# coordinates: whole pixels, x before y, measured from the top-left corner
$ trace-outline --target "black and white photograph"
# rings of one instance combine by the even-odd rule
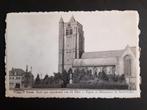
[[[121,98],[133,98],[140,97],[140,72],[139,59],[140,55],[139,38],[140,31],[138,27],[139,19],[138,11],[120,11],[114,10],[112,11],[80,11],[58,12],[32,12],[8,13],[6,19],[6,31],[5,35],[6,43],[5,59],[6,67],[6,79],[5,83],[6,87],[6,97],[47,97],[66,98],[70,97],[75,98],[112,98],[116,97]]]

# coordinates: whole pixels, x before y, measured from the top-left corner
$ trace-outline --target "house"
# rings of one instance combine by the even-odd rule
[[[33,85],[34,79],[34,75],[33,77],[32,71],[28,71],[28,66],[26,66],[26,71],[22,70],[24,69],[16,68],[12,68],[9,72],[9,88],[12,89],[18,89],[27,88],[31,88]]]

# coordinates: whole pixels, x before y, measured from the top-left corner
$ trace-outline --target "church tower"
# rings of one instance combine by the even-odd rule
[[[58,60],[59,58],[58,67],[58,72],[62,73],[64,69],[64,22],[62,17],[61,16],[59,23],[59,56]]]
[[[64,22],[61,16],[61,19],[60,17],[59,26],[59,61],[58,70],[59,72],[63,72],[63,70],[64,70],[68,71],[71,67],[72,69],[72,64],[74,59],[78,59],[81,58],[82,55],[84,51],[84,36],[83,27],[78,21],[77,22],[73,16],[72,16],[69,21],[70,22]]]

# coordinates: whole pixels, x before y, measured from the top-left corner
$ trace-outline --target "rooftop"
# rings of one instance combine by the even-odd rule
[[[9,75],[13,75],[20,76],[24,74],[25,72],[25,71],[19,68],[11,68],[13,69],[9,71]]]
[[[104,58],[113,57],[117,57],[121,56],[125,49],[120,49],[122,50],[116,50],[104,51],[90,52],[86,52],[82,54],[82,59],[96,58]],[[130,48],[134,54],[134,56],[136,52],[136,48],[134,47],[130,47]]]

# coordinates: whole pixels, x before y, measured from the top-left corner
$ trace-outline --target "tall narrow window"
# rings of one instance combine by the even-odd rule
[[[131,57],[128,55],[127,54],[124,58],[124,74],[131,75]]]
[[[72,35],[73,32],[71,28],[69,29],[70,28],[66,29],[66,35]]]
[[[72,29],[70,29],[70,36],[72,33]]]
[[[69,35],[69,31],[70,30],[66,29],[66,35]]]

